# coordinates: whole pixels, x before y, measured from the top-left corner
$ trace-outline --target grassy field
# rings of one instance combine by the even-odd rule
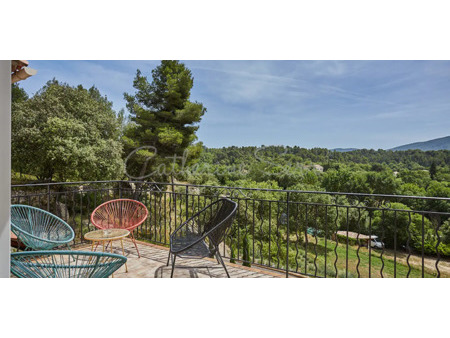
[[[366,247],[360,247],[358,252],[358,246],[348,246],[348,257],[345,243],[338,243],[336,250],[336,254],[334,250],[336,242],[328,240],[326,250],[325,247],[325,240],[322,238],[317,238],[317,244],[316,249],[318,255],[314,266],[315,252],[314,248],[315,240],[313,236],[308,238],[308,245],[306,273],[315,275],[317,265],[317,275],[324,276],[325,272],[325,254],[327,258],[327,277],[331,277],[335,276],[335,271],[334,264],[338,256],[336,266],[338,270],[338,277],[345,277],[346,267],[348,263],[348,277],[358,277],[358,270],[360,277],[369,277],[369,258],[371,269],[370,277],[391,277],[404,278],[408,276],[408,270],[410,278],[422,276],[422,272],[421,257],[412,254],[409,260],[410,268],[406,261],[407,253],[397,253],[397,258],[395,263],[393,250],[385,250],[383,254],[381,250],[377,250],[371,249],[371,255]],[[424,277],[437,277],[437,272],[434,266],[435,258],[427,258],[424,270]],[[440,277],[450,277],[449,269],[450,265],[448,260],[440,261],[439,268],[441,273]],[[305,252],[305,248],[299,246],[300,259],[298,262],[300,267],[299,271],[305,273],[305,261],[304,256]],[[358,263],[358,254],[359,256],[359,266]]]

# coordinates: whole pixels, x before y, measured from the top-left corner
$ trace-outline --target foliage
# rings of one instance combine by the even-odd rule
[[[430,174],[430,178],[433,180],[434,180],[437,173],[437,167],[435,162],[433,161],[430,167],[430,171],[429,169]]]
[[[429,184],[431,180],[430,176],[426,170],[409,170],[408,169],[400,171],[399,176],[403,183],[408,183],[413,184],[421,188],[426,189],[426,188]]]
[[[380,237],[387,247],[392,248],[396,245],[398,249],[405,247],[415,248],[417,252],[421,252],[422,248],[422,236],[424,243],[424,250],[426,254],[436,255],[436,249],[443,255],[450,256],[450,247],[447,241],[449,235],[449,229],[447,223],[438,230],[441,241],[438,246],[438,238],[436,234],[436,226],[427,218],[415,213],[409,212],[403,212],[398,210],[410,211],[408,207],[400,203],[392,203],[389,208],[397,210],[389,210],[375,211],[372,227],[374,233]]]
[[[13,104],[22,102],[28,100],[29,97],[25,90],[18,85],[18,83],[16,83],[11,85],[11,95],[12,95],[11,99],[11,103]]]
[[[319,148],[307,149],[295,147],[272,146],[259,148],[255,147],[232,147],[217,149],[210,149],[204,148],[199,163],[210,175],[207,180],[211,181],[214,175],[221,185],[239,186],[237,182],[250,180],[255,183],[253,187],[261,187],[262,182],[276,182],[278,186],[284,189],[298,189],[300,185],[311,190],[325,190],[331,192],[339,192],[392,195],[440,196],[449,198],[448,183],[450,176],[450,151],[429,151],[425,152],[418,150],[405,151],[361,150],[343,153],[334,152]],[[416,210],[422,209],[428,206],[422,201],[410,199],[397,200]],[[432,180],[427,169],[431,163],[436,163],[436,173]],[[316,169],[312,163],[323,165],[323,172]],[[432,205],[433,210],[443,210],[443,205]],[[371,206],[376,206],[383,202],[385,198],[380,198]],[[196,173],[192,173],[188,180],[195,180]]]
[[[446,183],[442,182],[432,181],[430,183],[425,196],[432,197],[450,197],[450,188]],[[433,211],[444,212],[450,212],[450,203],[442,200],[431,200],[426,203],[427,210]]]
[[[41,90],[28,100],[19,100],[12,104],[12,167],[15,171],[37,176],[40,181],[50,181],[54,179],[60,181],[73,180],[103,180],[119,178],[123,171],[123,162],[121,158],[122,148],[119,138],[119,127],[118,120],[111,103],[94,87],[87,90],[81,86],[73,87],[52,79]]]
[[[450,220],[446,220],[440,228],[441,234],[441,239],[442,243],[446,245],[450,245]]]
[[[381,194],[392,195],[396,193],[398,185],[399,185],[392,173],[388,171],[381,172],[369,172],[367,175],[367,183],[369,186],[371,193],[376,194]]]
[[[322,186],[328,191],[345,192],[349,192],[368,193],[372,190],[364,173],[358,172],[354,172],[347,168],[338,170],[332,169],[324,173],[322,179]]]
[[[364,241],[360,240],[358,244],[358,238],[347,237],[346,235],[342,235],[338,234],[336,236],[336,240],[340,243],[345,244],[349,243],[348,244],[353,246],[362,245],[362,243]]]
[[[246,266],[250,267],[251,265],[250,247],[248,237],[246,234],[243,239],[243,244],[242,249],[243,247],[243,253],[242,260],[244,261],[242,265]]]
[[[362,169],[364,165],[367,171],[382,171],[388,168],[394,171],[425,169],[429,169],[430,165],[435,162],[439,172],[439,167],[445,167],[450,165],[450,151],[446,150],[430,151],[413,150],[401,151],[363,149],[346,152],[337,152],[322,148],[317,148],[307,149],[296,146],[292,147],[288,146],[267,146],[256,147],[252,146],[242,147],[231,146],[222,148],[208,149],[202,155],[202,159],[211,163],[229,165],[234,164],[245,163],[249,164],[258,161],[267,165],[274,164],[290,165],[294,169],[297,164],[320,163],[325,169],[332,168],[337,168],[343,164],[356,164]]]
[[[385,241],[387,248],[393,248],[395,240],[398,250],[404,250],[407,246],[413,250],[421,251],[422,215],[411,211],[427,210],[449,212],[449,202],[407,198],[369,197],[307,193],[313,191],[418,196],[449,197],[450,193],[447,179],[450,175],[449,165],[450,159],[448,151],[429,152],[415,151],[402,152],[362,150],[353,154],[329,152],[325,149],[304,149],[296,147],[232,147],[219,149],[204,149],[199,164],[207,170],[200,175],[192,172],[188,178],[189,182],[218,182],[224,186],[267,189],[285,189],[299,191],[290,193],[289,232],[284,218],[287,213],[286,203],[272,203],[268,201],[284,201],[287,194],[274,191],[242,191],[255,200],[241,201],[234,231],[235,236],[239,228],[241,235],[245,234],[250,242],[262,248],[265,259],[270,258],[274,263],[279,251],[277,243],[284,247],[287,236],[292,237],[291,241],[303,245],[306,233],[329,238],[337,230],[376,234]],[[438,252],[445,256],[450,248],[443,242],[448,240],[448,225],[443,218],[432,214],[425,214],[423,221],[425,232],[425,250],[427,254],[436,255],[437,237],[434,230],[438,227],[442,240],[438,247]],[[428,167],[433,162],[438,163],[433,180],[430,176]],[[323,165],[323,172],[316,169],[313,163]],[[254,220],[254,230],[249,228]],[[385,207],[384,211],[374,210]],[[390,207],[399,211],[389,211]],[[309,247],[312,243],[304,243]]]

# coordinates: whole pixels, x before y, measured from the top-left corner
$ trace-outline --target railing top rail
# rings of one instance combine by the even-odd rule
[[[182,186],[205,188],[224,189],[248,191],[263,191],[267,192],[290,193],[313,194],[319,194],[337,196],[371,197],[385,198],[408,199],[433,200],[450,201],[450,197],[438,197],[420,196],[398,195],[376,194],[359,193],[339,192],[318,191],[296,190],[284,190],[280,189],[258,188],[236,187],[192,184],[180,183],[161,182],[139,181],[113,180],[105,181],[89,181],[67,182],[53,182],[45,183],[19,184],[11,185],[11,188],[28,187],[44,187],[48,186],[69,185],[99,184],[106,183],[131,183],[146,184]]]
[[[11,186],[12,188],[23,187],[32,187],[47,186],[68,185],[77,185],[90,184],[111,183],[127,182],[129,181],[113,180],[105,180],[103,181],[86,181],[66,182],[54,182],[38,183],[18,184],[12,184]]]

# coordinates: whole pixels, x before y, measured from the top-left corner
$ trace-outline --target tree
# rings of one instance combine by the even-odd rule
[[[429,172],[430,173],[430,177],[433,181],[434,180],[437,172],[437,169],[436,162],[433,161],[431,164]]]
[[[450,187],[444,182],[431,181],[428,187],[426,192],[426,196],[431,197],[441,197],[450,198]],[[426,203],[426,210],[442,212],[450,212],[450,203],[444,200],[428,200]]]
[[[303,183],[309,185],[316,185],[318,181],[318,177],[316,173],[312,170],[309,170],[308,172],[307,170],[303,178]]]
[[[308,228],[316,230],[317,228],[319,236],[325,236],[325,232],[329,237],[334,231],[338,230],[338,226],[335,222],[337,213],[336,208],[332,207],[325,207],[325,205],[341,204],[341,202],[337,202],[332,196],[324,194],[291,193],[290,198],[291,204],[289,212],[290,216],[290,225],[289,229],[291,233],[304,233]],[[310,186],[306,186],[302,184],[299,184],[291,188],[295,190],[303,191],[308,190],[312,190]],[[346,198],[344,196],[341,201]]]
[[[424,189],[428,186],[431,180],[429,175],[427,171],[421,170],[403,170],[402,172],[401,170],[399,176],[404,183],[411,183],[416,185]]]
[[[371,189],[371,193],[376,194],[383,194],[390,195],[395,194],[398,187],[398,183],[395,178],[392,172],[386,171],[378,173],[373,172],[369,172],[367,176],[367,183]]]
[[[19,86],[17,83],[11,85],[11,96],[12,94],[11,100],[12,104],[25,101],[29,98],[28,95],[24,89],[20,87]]]
[[[88,90],[80,86],[75,88],[52,79],[38,93],[28,100],[16,102],[12,105],[12,168],[16,171],[37,176],[39,180],[48,181],[55,179],[59,181],[74,180],[104,180],[118,178],[123,174],[122,148],[120,140],[118,117],[112,108],[112,104],[94,86]]]
[[[370,191],[366,181],[366,177],[363,173],[359,172],[353,172],[347,168],[343,168],[338,170],[333,169],[329,169],[323,176],[322,182],[322,186],[328,191],[333,192],[346,192],[365,193],[369,193]]]
[[[382,241],[386,244],[388,248],[393,248],[396,242],[397,249],[407,245],[409,240],[409,247],[419,250],[421,249],[422,224],[422,217],[420,214],[412,213],[410,208],[401,203],[391,203],[390,208],[395,210],[385,209],[387,210],[376,210],[373,217],[372,228],[373,233],[379,236]],[[424,218],[424,223],[425,235],[424,235],[427,246],[432,247],[431,243],[434,241],[434,236],[431,223],[427,218]]]
[[[398,192],[400,195],[413,196],[425,196],[427,191],[423,188],[413,183],[405,183],[400,186]],[[426,201],[421,199],[401,199],[398,201],[406,205],[414,210],[424,210],[425,205]]]
[[[207,109],[200,103],[190,101],[190,92],[193,86],[193,78],[191,72],[184,64],[177,61],[162,61],[160,65],[152,71],[152,80],[151,84],[138,69],[132,86],[136,89],[135,95],[124,94],[131,117],[131,122],[124,131],[124,139],[127,173],[134,178],[145,178],[151,176],[157,176],[161,179],[165,179],[169,176],[174,176],[174,170],[179,169],[181,161],[185,166],[195,162],[198,158],[202,149],[202,143],[194,143],[197,139],[195,132],[199,129],[198,124]],[[185,154],[185,160],[179,160]]]

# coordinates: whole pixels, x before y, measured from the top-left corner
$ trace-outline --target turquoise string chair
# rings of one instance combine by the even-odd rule
[[[11,273],[15,276],[21,278],[107,278],[122,266],[128,260],[124,256],[116,254],[99,252],[93,252],[71,251],[68,250],[64,251],[34,251],[11,253]]]
[[[74,238],[74,231],[67,223],[58,217],[44,210],[38,208],[25,205],[11,205],[11,230],[26,247],[35,250],[49,250],[62,245],[66,245],[70,249],[69,244]]]

